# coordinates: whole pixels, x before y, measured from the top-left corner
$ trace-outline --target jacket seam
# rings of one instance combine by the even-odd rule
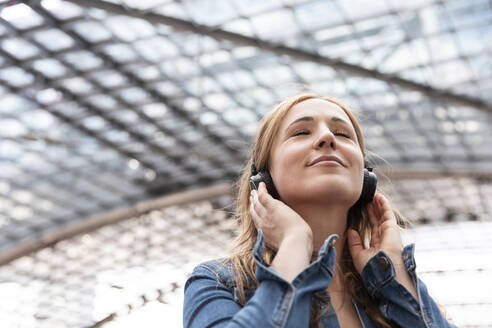
[[[285,327],[288,318],[291,310],[294,298],[293,296],[294,296],[296,292],[296,288],[292,285],[292,290],[287,291],[286,296],[285,295],[281,306],[281,311],[284,315],[283,320],[283,322],[279,322],[279,323],[278,327],[281,328]],[[286,300],[287,299],[288,304],[284,305]],[[282,310],[284,306],[287,308],[284,310],[286,311]],[[282,319],[278,320],[281,321]]]

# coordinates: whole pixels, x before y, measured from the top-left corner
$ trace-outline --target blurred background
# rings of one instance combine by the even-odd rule
[[[243,169],[259,120],[276,102],[305,90],[336,97],[351,108],[361,120],[368,150],[375,154],[370,159],[386,192],[411,223],[404,240],[416,243],[417,272],[435,298],[459,327],[492,327],[492,121],[492,1],[478,0],[314,0],[50,0],[12,1],[0,0],[0,327],[180,327],[184,281],[198,262],[227,255],[237,225],[233,216],[233,183]]]

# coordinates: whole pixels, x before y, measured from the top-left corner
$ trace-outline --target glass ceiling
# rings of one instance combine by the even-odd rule
[[[95,216],[167,194],[234,181],[244,164],[260,118],[278,101],[305,90],[335,97],[350,106],[361,121],[372,164],[393,201],[415,226],[454,225],[469,222],[489,223],[492,211],[492,54],[492,3],[485,0],[437,0],[401,1],[321,0],[315,1],[261,0],[64,0],[20,1],[0,0],[0,265],[28,253],[14,250],[38,250],[47,236],[82,223]]]

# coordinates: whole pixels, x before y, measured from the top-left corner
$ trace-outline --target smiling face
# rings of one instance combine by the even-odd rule
[[[282,121],[273,143],[270,155],[269,164],[270,173],[282,200],[288,204],[293,204],[297,202],[324,201],[328,200],[342,202],[350,207],[358,200],[362,189],[363,178],[364,158],[358,141],[356,132],[349,117],[342,108],[335,104],[321,99],[308,99],[292,107]]]

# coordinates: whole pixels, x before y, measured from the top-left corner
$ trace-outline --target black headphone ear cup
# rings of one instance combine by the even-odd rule
[[[360,205],[370,203],[373,199],[376,191],[377,181],[377,176],[373,171],[372,173],[372,168],[364,168],[363,186],[362,191],[358,202]]]
[[[270,175],[267,171],[261,171],[255,175],[250,178],[250,189],[253,190],[253,189],[257,190],[259,186],[260,182],[264,182],[266,186],[268,192],[273,198],[278,199],[279,199],[279,195],[274,184],[272,179]]]

